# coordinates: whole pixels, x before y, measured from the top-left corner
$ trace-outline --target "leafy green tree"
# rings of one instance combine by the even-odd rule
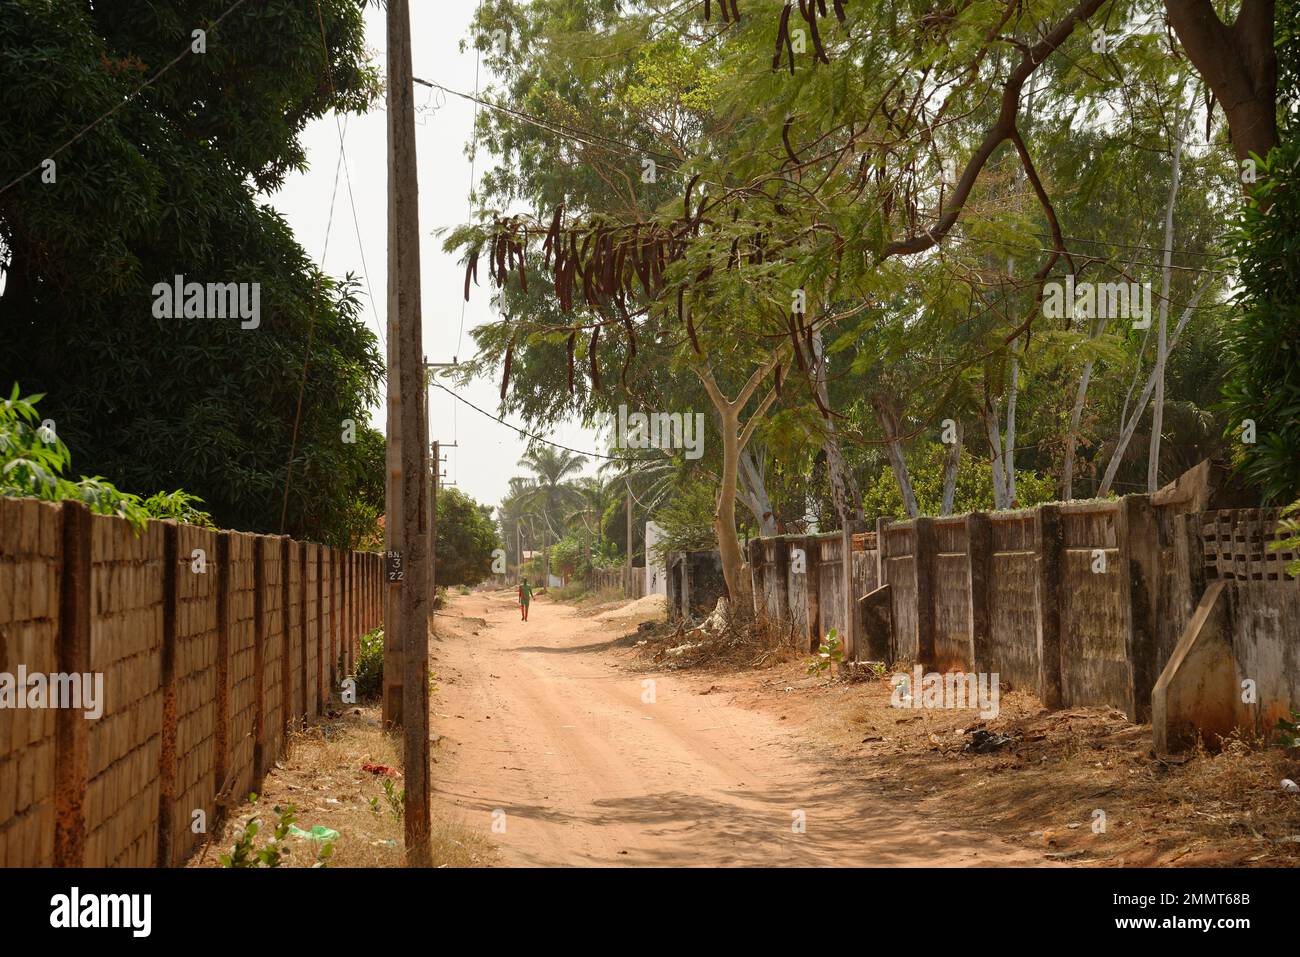
[[[500,544],[491,515],[491,507],[479,503],[456,488],[440,488],[438,492],[436,540],[436,581],[438,586],[476,585],[490,577],[493,552]]]
[[[168,519],[213,528],[208,512],[201,511],[202,499],[179,490],[169,493],[157,493],[142,500],[139,496],[122,492],[100,477],[82,477],[75,481],[64,476],[72,461],[71,452],[59,436],[52,420],[42,418],[36,407],[43,395],[22,396],[16,383],[9,398],[0,403],[0,495],[31,497],[48,501],[80,501],[96,514],[111,515],[128,520],[139,530],[148,519]]]
[[[944,492],[944,472],[948,449],[934,441],[912,449],[909,455],[909,467],[921,515],[943,515],[941,506]],[[964,449],[956,472],[955,495],[951,512],[987,511],[996,508],[991,462],[977,459]],[[878,517],[907,518],[897,484],[887,473],[881,472],[875,482],[865,490],[864,514],[871,523]],[[1026,508],[1055,499],[1052,478],[1021,470],[1017,475],[1017,507]]]
[[[1225,432],[1244,476],[1260,488],[1267,500],[1276,504],[1300,497],[1300,179],[1300,56],[1296,16],[1300,11],[1293,0],[1284,0],[1277,5],[1282,142],[1266,158],[1259,184],[1249,199],[1231,242],[1239,262],[1241,284],[1237,299],[1239,311],[1229,327],[1228,346],[1231,368],[1224,399],[1228,418]],[[1247,419],[1255,425],[1254,443],[1242,442],[1247,435]]]
[[[16,382],[50,395],[45,409],[86,468],[109,477],[122,488],[145,493],[177,486],[202,497],[219,525],[257,531],[281,531],[286,483],[289,490],[285,532],[348,546],[374,517],[383,493],[382,439],[365,424],[384,368],[374,337],[364,328],[355,281],[322,276],[296,241],[284,219],[258,199],[307,163],[298,137],[308,122],[332,111],[363,111],[380,92],[378,71],[367,56],[360,0],[250,0],[216,23],[229,4],[215,0],[128,0],[90,5],[74,0],[0,4],[0,88],[12,93],[0,118],[0,269],[5,275],[0,304],[0,384]],[[260,323],[244,329],[237,319],[156,319],[154,287],[181,274],[186,281],[260,284]],[[161,70],[192,44],[195,29],[206,29],[206,53],[190,53]]]

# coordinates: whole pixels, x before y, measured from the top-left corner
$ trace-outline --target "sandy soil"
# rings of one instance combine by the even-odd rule
[[[459,810],[466,824],[492,836],[504,864],[520,866],[565,865],[918,865],[922,866],[1053,865],[1041,849],[1014,846],[983,832],[929,816],[914,803],[886,793],[880,783],[810,746],[804,730],[770,710],[742,706],[702,675],[639,672],[630,649],[638,638],[626,622],[601,622],[543,597],[534,601],[528,623],[520,622],[512,592],[484,592],[455,597],[437,623],[433,665],[438,683],[431,724],[438,741],[435,797]]]

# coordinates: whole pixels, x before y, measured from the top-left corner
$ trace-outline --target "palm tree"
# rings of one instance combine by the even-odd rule
[[[612,480],[606,480],[599,477],[581,477],[572,484],[580,497],[580,502],[570,514],[570,520],[576,520],[581,523],[584,535],[586,563],[590,569],[591,563],[591,534],[594,528],[596,539],[596,551],[600,553],[603,542],[603,518],[609,506],[617,498],[617,490]]]
[[[522,497],[526,504],[541,514],[543,535],[543,572],[545,582],[549,583],[548,533],[558,538],[557,519],[562,516],[566,517],[581,500],[581,496],[570,479],[579,475],[587,463],[586,456],[540,443],[532,448],[517,463],[532,471],[531,487]]]

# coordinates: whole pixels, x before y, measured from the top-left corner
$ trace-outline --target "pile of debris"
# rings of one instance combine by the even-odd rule
[[[759,667],[789,657],[796,652],[793,632],[754,618],[733,617],[727,598],[720,597],[711,613],[697,624],[682,620],[674,633],[669,633],[656,642],[646,641],[637,643],[652,655],[655,663],[674,670],[704,666]]]

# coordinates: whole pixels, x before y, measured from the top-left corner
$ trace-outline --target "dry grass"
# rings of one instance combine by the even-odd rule
[[[953,824],[979,824],[1018,844],[1041,847],[1049,858],[1096,865],[1159,866],[1300,866],[1300,799],[1281,790],[1280,780],[1300,776],[1300,755],[1239,737],[1215,754],[1200,751],[1176,760],[1161,760],[1153,753],[1150,725],[1134,725],[1121,713],[1107,708],[1077,708],[1051,712],[1025,691],[1003,693],[998,717],[985,721],[972,711],[891,708],[889,686],[885,682],[841,683],[810,690],[803,707],[815,711],[819,745],[842,758],[852,754],[854,768],[882,790],[905,792]],[[971,732],[980,729],[1011,736],[1012,742],[986,755],[966,752]],[[1105,831],[1094,830],[1098,810],[1104,812]]]
[[[266,776],[256,804],[245,803],[234,808],[218,834],[194,855],[189,866],[219,866],[219,855],[228,854],[251,818],[259,818],[262,827],[254,843],[260,848],[272,837],[276,818],[273,806],[295,805],[297,826],[306,831],[319,824],[340,832],[329,867],[404,867],[403,824],[386,795],[382,776],[362,770],[362,764],[382,765],[400,770],[402,760],[401,737],[381,731],[377,707],[349,708],[338,717],[328,718],[290,735],[287,752]],[[450,817],[435,805],[433,828],[433,857],[436,867],[478,867],[491,865],[496,854],[487,840]],[[290,836],[283,842],[291,849],[282,866],[311,867],[319,844]],[[405,784],[400,777],[392,779],[395,792],[401,792]]]

